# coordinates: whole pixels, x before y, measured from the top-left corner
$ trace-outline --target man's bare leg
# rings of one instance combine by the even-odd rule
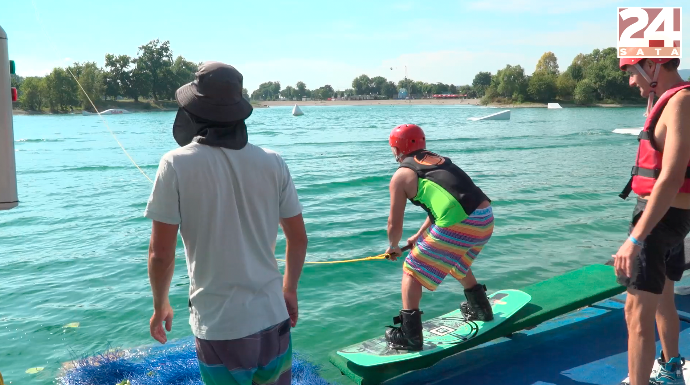
[[[414,278],[410,274],[403,273],[402,282],[402,295],[403,309],[407,310],[418,309],[420,305],[422,294],[422,285]]]
[[[655,355],[655,316],[658,304],[661,296],[659,295],[634,289],[628,289],[627,299],[625,306],[625,316],[628,329],[628,352],[630,385],[648,385],[650,376],[653,367]]]
[[[666,278],[664,289],[659,301],[656,313],[656,323],[659,334],[662,347],[666,361],[679,355],[679,344],[680,322],[674,299],[674,281]]]

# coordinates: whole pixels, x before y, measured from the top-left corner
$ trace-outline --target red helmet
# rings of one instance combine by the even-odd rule
[[[419,126],[412,124],[403,124],[394,128],[390,134],[389,141],[390,146],[398,149],[402,155],[407,155],[415,151],[427,148],[426,147],[424,131]]]
[[[634,65],[647,58],[620,58],[619,61],[619,67],[621,70],[625,70],[626,65]],[[663,64],[673,60],[673,58],[648,58],[658,64]]]

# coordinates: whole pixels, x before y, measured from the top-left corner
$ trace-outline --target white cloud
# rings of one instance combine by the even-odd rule
[[[576,12],[607,7],[612,4],[621,3],[623,0],[540,0],[479,0],[468,4],[469,8],[476,10],[506,12],[526,12],[535,13],[558,14]]]

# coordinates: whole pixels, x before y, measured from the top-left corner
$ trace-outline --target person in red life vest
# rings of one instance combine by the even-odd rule
[[[645,125],[638,138],[639,145],[631,179],[620,196],[625,199],[632,190],[638,195],[629,230],[629,236],[613,257],[618,282],[628,288],[625,312],[628,334],[629,383],[633,385],[650,384],[685,384],[681,368],[685,361],[679,354],[679,321],[674,301],[674,281],[680,281],[684,267],[684,239],[690,231],[690,82],[684,82],[677,70],[680,63],[679,58],[656,58],[652,59],[620,59],[620,68],[630,74],[629,85],[639,87],[642,96],[649,98]],[[650,379],[655,357],[655,319],[660,336],[662,349],[658,361],[660,367],[655,376]],[[661,95],[655,106],[654,95]]]
[[[419,126],[412,124],[403,124],[394,128],[388,138],[391,149],[400,166],[391,179],[390,186],[391,205],[388,223],[389,246],[386,252],[393,261],[403,253],[398,245],[402,237],[404,212],[407,200],[424,209],[428,215],[426,220],[417,233],[406,241],[412,247],[403,265],[402,292],[403,308],[393,322],[401,327],[390,326],[384,337],[391,349],[414,351],[423,350],[422,313],[419,309],[423,287],[433,292],[449,273],[462,284],[467,301],[460,304],[461,313],[468,320],[493,321],[492,308],[486,294],[486,286],[478,283],[470,267],[493,233],[494,219],[490,200],[468,175],[448,158],[426,150],[425,134]]]

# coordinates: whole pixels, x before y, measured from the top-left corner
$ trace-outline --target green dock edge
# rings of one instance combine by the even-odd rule
[[[520,289],[531,295],[532,299],[527,305],[499,326],[465,343],[430,356],[425,356],[415,359],[372,367],[359,366],[333,352],[329,354],[329,361],[355,383],[361,385],[377,384],[410,371],[426,368],[449,356],[493,340],[537,325],[543,322],[624,292],[626,288],[616,283],[614,267],[596,264],[584,267]]]

